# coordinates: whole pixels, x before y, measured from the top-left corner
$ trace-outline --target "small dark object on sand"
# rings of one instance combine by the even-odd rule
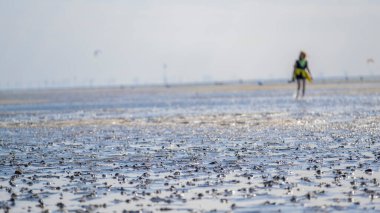
[[[66,206],[61,202],[57,203],[56,206],[57,206],[61,209],[62,209]]]

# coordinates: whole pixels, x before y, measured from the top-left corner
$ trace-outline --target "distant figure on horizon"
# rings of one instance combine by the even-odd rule
[[[296,99],[298,99],[300,94],[301,84],[302,86],[302,98],[305,94],[306,81],[307,79],[310,83],[312,80],[312,78],[310,70],[308,66],[308,63],[306,59],[306,53],[302,51],[301,52],[299,56],[299,59],[295,61],[294,67],[293,74],[291,82],[295,82],[293,81],[297,80],[297,88]]]

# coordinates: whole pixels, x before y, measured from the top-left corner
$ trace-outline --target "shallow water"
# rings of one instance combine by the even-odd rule
[[[13,212],[37,211],[63,212],[94,212],[127,211],[224,212],[283,211],[287,212],[380,211],[380,162],[380,83],[357,83],[353,84],[337,84],[313,85],[309,90],[306,98],[297,101],[292,98],[294,85],[266,86],[262,87],[237,85],[176,87],[168,88],[111,88],[66,90],[9,91],[0,93],[0,209]]]

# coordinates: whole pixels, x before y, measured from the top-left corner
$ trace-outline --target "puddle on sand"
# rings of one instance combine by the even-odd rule
[[[366,210],[375,212],[380,210],[380,162],[380,130],[379,126],[380,86],[375,91],[372,85],[363,84],[362,88],[370,85],[372,93],[364,96],[338,93],[333,89],[324,89],[323,93],[332,97],[318,96],[318,89],[314,90],[310,97],[298,102],[290,99],[292,91],[287,89],[278,94],[271,90],[235,92],[213,92],[194,94],[188,91],[153,93],[143,91],[143,100],[138,98],[138,90],[131,94],[125,92],[105,89],[102,94],[114,94],[93,98],[80,102],[79,95],[72,96],[77,102],[71,106],[53,98],[49,99],[48,92],[44,92],[45,103],[23,104],[12,110],[9,105],[0,107],[0,209],[12,212],[36,212],[40,211],[59,212],[90,212],[131,211],[154,212],[158,211],[195,212],[214,211],[219,212],[286,211],[337,211],[354,212]],[[65,101],[70,100],[70,94],[65,94]],[[95,95],[89,90],[85,94]],[[35,98],[41,100],[36,91]]]

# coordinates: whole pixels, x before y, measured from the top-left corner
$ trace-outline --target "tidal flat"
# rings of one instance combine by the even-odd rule
[[[262,212],[360,212],[380,212],[380,82],[333,83],[316,83],[308,86],[306,97],[296,101],[293,97],[295,85],[277,84],[260,86],[247,84],[174,86],[169,88],[161,87],[140,87],[22,90],[0,91],[0,209],[4,212]]]

